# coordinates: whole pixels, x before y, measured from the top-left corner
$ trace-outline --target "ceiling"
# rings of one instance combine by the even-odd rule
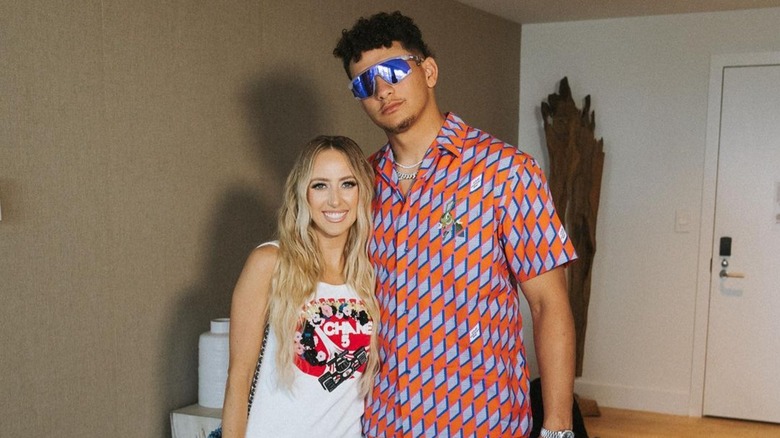
[[[456,0],[462,3],[518,23],[536,23],[585,20],[607,18],[672,14],[685,13],[722,11],[774,7],[780,7],[780,0]]]

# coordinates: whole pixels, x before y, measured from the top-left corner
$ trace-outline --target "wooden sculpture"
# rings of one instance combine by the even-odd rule
[[[602,140],[595,140],[595,111],[590,113],[590,95],[586,96],[583,111],[578,110],[573,100],[567,78],[560,81],[559,93],[549,95],[546,102],[542,102],[541,107],[549,159],[548,181],[555,205],[578,254],[579,259],[567,268],[568,291],[574,317],[576,336],[576,376],[581,376],[584,353],[584,344],[591,287],[591,270],[596,249],[595,235],[604,157]]]

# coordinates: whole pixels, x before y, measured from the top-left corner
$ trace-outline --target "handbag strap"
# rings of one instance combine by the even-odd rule
[[[249,415],[253,401],[258,380],[260,368],[265,350],[268,337],[269,329],[269,324],[266,324],[263,335],[263,339],[260,350],[253,378],[250,389],[248,403],[248,410],[247,415]]]

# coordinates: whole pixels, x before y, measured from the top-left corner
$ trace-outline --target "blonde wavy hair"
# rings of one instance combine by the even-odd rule
[[[374,293],[375,283],[375,274],[367,252],[368,239],[372,230],[371,205],[373,194],[373,171],[359,146],[351,139],[341,136],[318,136],[308,143],[297,159],[286,181],[278,223],[279,253],[270,296],[269,320],[281,343],[276,359],[281,385],[291,389],[294,378],[293,361],[295,356],[293,339],[299,326],[304,322],[303,307],[311,298],[321,277],[323,263],[312,221],[307,195],[312,170],[315,159],[323,150],[335,150],[341,152],[348,161],[358,187],[357,219],[350,229],[344,251],[344,276],[346,284],[354,288],[373,322],[368,361],[360,383],[360,393],[365,396],[373,386],[374,377],[379,367],[377,338],[379,315],[378,304]]]

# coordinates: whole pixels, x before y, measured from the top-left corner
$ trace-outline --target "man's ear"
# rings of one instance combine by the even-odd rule
[[[438,78],[438,65],[433,57],[428,57],[421,63],[425,76],[426,82],[429,88],[434,88],[437,82]]]

